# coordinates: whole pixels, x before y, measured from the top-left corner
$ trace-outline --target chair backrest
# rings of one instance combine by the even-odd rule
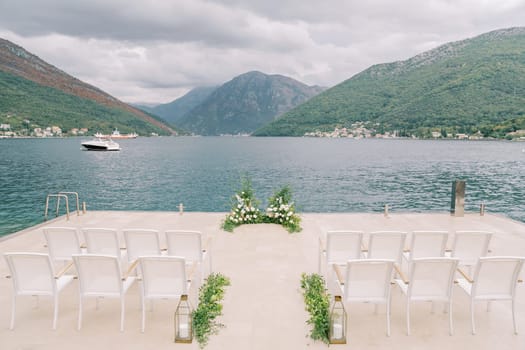
[[[120,245],[118,237],[117,231],[113,229],[101,228],[83,228],[82,231],[85,239],[87,251],[88,254],[95,254],[110,255],[119,257],[121,256],[120,249]]]
[[[432,257],[443,257],[445,254],[446,246],[448,238],[448,231],[414,231],[412,235],[410,247],[410,259]]]
[[[6,253],[5,256],[14,283],[15,294],[30,295],[55,295],[57,286],[56,281],[54,278],[54,270],[49,255],[37,253]]]
[[[472,297],[482,299],[512,299],[515,293],[518,277],[524,262],[524,258],[520,257],[508,257],[495,256],[491,257],[480,257],[473,276],[474,282],[472,286]]]
[[[480,257],[486,256],[489,244],[493,233],[478,231],[457,231],[454,238],[451,256],[460,259],[459,265],[475,265]]]
[[[437,258],[419,258],[413,259],[410,271],[408,290],[407,294],[409,299],[420,300],[447,300],[451,297],[454,275],[459,261],[455,258],[439,257]]]
[[[159,234],[157,230],[139,229],[129,229],[127,230],[123,230],[127,252],[128,260],[133,261],[142,256],[150,256],[161,255],[160,243],[159,238]]]
[[[198,231],[169,230],[165,232],[166,236],[167,250],[168,255],[183,257],[187,261],[202,261],[203,257],[202,244],[202,233]]]
[[[344,288],[344,299],[347,301],[386,301],[390,294],[390,286],[394,261],[390,259],[361,259],[357,260],[349,260],[347,263],[346,278]]]
[[[81,254],[80,242],[77,229],[68,227],[49,227],[43,229],[51,259],[55,261],[68,261],[72,260],[72,255]]]
[[[122,279],[119,258],[109,255],[100,255],[86,254],[84,255],[77,255],[73,256],[79,279],[80,292],[84,295],[111,296],[119,296],[122,292]]]
[[[367,257],[370,259],[392,259],[400,265],[405,244],[406,236],[406,232],[394,231],[378,231],[374,232],[371,232],[369,238],[368,253]]]
[[[186,264],[184,259],[180,257],[168,256],[144,256],[139,259],[142,273],[143,285],[143,290],[145,298],[160,298],[179,297],[180,295],[187,294]]]
[[[359,259],[361,255],[363,231],[328,231],[326,235],[326,258],[328,263],[346,264],[347,261],[351,259]]]

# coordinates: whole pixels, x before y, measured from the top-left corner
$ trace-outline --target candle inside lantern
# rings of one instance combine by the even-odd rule
[[[343,332],[342,325],[340,324],[333,324],[333,338],[336,339],[341,339],[342,337]]]
[[[186,324],[180,324],[179,327],[179,337],[183,338],[187,338],[189,334],[188,329],[188,325]]]

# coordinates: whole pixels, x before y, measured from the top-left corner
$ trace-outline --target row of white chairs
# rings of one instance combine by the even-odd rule
[[[79,230],[69,227],[48,227],[43,230],[50,256],[53,261],[72,262],[72,256],[85,253],[92,254],[101,254],[119,257],[131,264],[140,256],[149,256],[164,255],[184,257],[187,262],[195,262],[202,263],[207,259],[208,273],[212,272],[212,261],[210,251],[210,237],[204,243],[201,231],[184,230],[168,230],[164,232],[167,249],[162,249],[160,241],[160,232],[152,229],[123,229],[122,233],[125,243],[125,250],[122,247],[117,230],[106,228],[83,228]],[[79,231],[84,238],[84,243],[81,243]]]
[[[473,266],[479,258],[487,255],[492,233],[480,231],[456,231],[453,235],[451,250],[447,250],[447,243],[451,234],[447,231],[412,231],[408,249],[405,248],[408,233],[401,231],[376,231],[369,234],[368,244],[364,244],[364,231],[328,231],[325,239],[319,238],[319,254],[318,269],[321,273],[323,259],[327,267],[332,264],[345,264],[347,260],[364,258],[373,259],[392,259],[400,266],[404,260],[408,262],[415,258],[428,257],[443,257],[448,256],[458,258],[460,266]]]
[[[474,302],[480,300],[511,300],[513,304],[513,321],[515,333],[517,332],[514,307],[515,288],[524,259],[520,257],[487,257],[492,233],[480,231],[457,231],[452,234],[446,231],[413,231],[410,236],[410,242],[407,249],[406,244],[408,233],[399,231],[378,231],[368,233],[368,244],[364,244],[364,231],[328,231],[325,238],[319,238],[319,256],[318,269],[321,274],[323,261],[327,268],[326,276],[329,281],[335,279],[346,301],[363,301],[387,304],[387,334],[390,335],[390,293],[391,283],[398,285],[407,299],[407,333],[410,334],[410,301],[424,300],[435,301],[443,301],[449,305],[449,332],[453,334],[452,311],[452,287],[455,281],[471,298],[471,313],[472,333],[475,334],[474,311]],[[346,266],[346,277],[341,271],[342,266]],[[446,249],[449,239],[452,243],[450,249]]]
[[[79,298],[78,329],[81,329],[85,298],[96,298],[97,309],[99,298],[119,298],[121,303],[120,330],[124,331],[125,307],[125,301],[126,293],[135,282],[140,281],[142,316],[142,333],[145,328],[145,312],[147,300],[162,299],[178,299],[183,295],[188,295],[192,284],[192,279],[198,264],[194,263],[187,274],[188,267],[184,258],[173,256],[141,256],[131,265],[126,273],[121,273],[120,259],[113,255],[81,254],[72,256],[73,261],[58,272],[55,271],[50,255],[41,253],[12,252],[4,254],[13,280],[12,311],[10,329],[14,329],[17,299],[21,296],[45,296],[53,298],[54,312],[52,328],[56,329],[58,315],[59,295],[62,290],[72,282],[76,276],[65,273],[74,265],[78,274]],[[139,266],[141,270],[141,276],[137,277],[133,272]]]
[[[399,286],[406,299],[406,312],[407,332],[410,336],[410,306],[412,301],[440,301],[448,305],[449,321],[449,333],[453,335],[452,304],[453,287],[456,282],[470,299],[471,326],[472,334],[476,333],[474,316],[475,302],[486,301],[488,310],[491,301],[510,301],[512,305],[512,315],[514,331],[517,335],[517,330],[515,314],[515,306],[516,286],[519,281],[519,276],[525,257],[497,256],[478,258],[472,277],[457,267],[460,259],[447,257],[429,258],[414,258],[411,262],[411,268],[407,279],[400,272],[400,278],[395,278],[395,284]],[[343,275],[339,264],[333,264],[336,280],[345,303],[358,302],[366,302],[380,304],[386,304],[387,330],[387,335],[390,335],[391,284],[395,261],[391,259],[357,259],[346,261],[346,275]],[[455,279],[456,270],[460,272],[462,278]]]

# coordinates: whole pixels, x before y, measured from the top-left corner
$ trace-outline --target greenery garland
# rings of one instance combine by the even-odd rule
[[[280,224],[291,233],[301,231],[300,223],[301,219],[296,213],[294,204],[292,200],[292,193],[289,186],[284,186],[270,197],[268,201],[268,206],[264,214],[258,208],[259,202],[255,196],[250,179],[243,178],[241,181],[241,189],[232,198],[232,208],[230,212],[226,217],[221,226],[225,231],[232,232],[234,228],[244,224],[271,223]]]
[[[208,276],[205,284],[202,285],[199,290],[199,302],[198,307],[192,312],[192,327],[197,341],[201,349],[207,345],[210,335],[218,333],[219,329],[225,326],[215,319],[222,314],[222,306],[221,302],[224,295],[224,287],[230,286],[230,279],[218,273],[213,273]]]
[[[327,344],[329,344],[330,306],[330,296],[326,291],[324,278],[318,274],[312,274],[308,275],[303,273],[301,277],[301,287],[303,291],[303,295],[305,304],[305,308],[309,313],[311,317],[305,322],[312,326],[310,337],[315,340],[320,340]]]

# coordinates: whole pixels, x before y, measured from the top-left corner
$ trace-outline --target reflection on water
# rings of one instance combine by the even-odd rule
[[[386,203],[394,211],[447,211],[450,207],[451,182],[455,179],[467,180],[466,210],[478,210],[480,203],[485,202],[487,211],[500,213],[525,222],[525,154],[521,143],[501,142],[318,139],[308,138],[193,137],[161,137],[119,141],[122,152],[89,152],[80,150],[81,138],[59,139],[1,139],[0,178],[0,235],[16,231],[42,221],[46,195],[60,191],[77,191],[90,210],[176,210],[181,201],[188,211],[229,211],[231,194],[238,188],[240,175],[250,176],[258,197],[263,205],[274,189],[286,184],[292,187],[298,210],[306,212],[366,212],[381,211]]]

